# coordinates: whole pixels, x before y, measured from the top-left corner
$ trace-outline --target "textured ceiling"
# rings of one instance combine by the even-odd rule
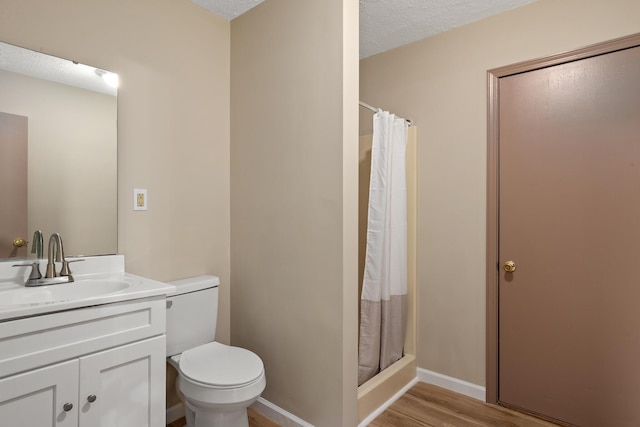
[[[360,59],[379,53],[482,19],[531,2],[536,0],[360,0]]]
[[[48,55],[0,42],[0,69],[60,83],[114,96],[118,90],[107,85],[104,81],[96,72],[96,68]]]
[[[536,0],[360,0],[360,59],[379,53],[470,23],[534,1]],[[227,19],[231,20],[262,2],[264,0],[191,0],[203,7]]]
[[[191,0],[195,3],[229,20],[231,20],[247,11],[262,2],[264,0]]]

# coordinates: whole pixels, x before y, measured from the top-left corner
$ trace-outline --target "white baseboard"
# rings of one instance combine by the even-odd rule
[[[435,385],[482,401],[486,401],[486,388],[469,382],[424,369],[418,367],[417,372],[417,377],[419,381]]]
[[[257,401],[251,406],[254,410],[279,424],[283,427],[315,427],[300,418],[277,406],[263,398],[259,397]]]

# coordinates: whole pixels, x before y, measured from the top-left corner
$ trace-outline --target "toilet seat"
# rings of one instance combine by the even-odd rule
[[[264,367],[262,361],[257,355],[250,351],[242,348],[230,346],[215,342],[211,342],[206,344],[187,350],[180,356],[178,365],[180,372],[184,378],[193,384],[216,389],[233,389],[246,387],[259,381],[264,378]]]

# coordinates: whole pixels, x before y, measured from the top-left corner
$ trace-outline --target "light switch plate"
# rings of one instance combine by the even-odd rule
[[[134,189],[133,194],[133,210],[138,210],[136,211],[144,210],[144,211],[148,210],[148,204],[147,189]]]

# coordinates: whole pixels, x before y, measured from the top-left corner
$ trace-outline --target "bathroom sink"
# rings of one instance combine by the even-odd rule
[[[105,279],[99,280],[85,279],[69,283],[47,286],[29,287],[0,291],[0,305],[4,306],[8,305],[41,304],[92,298],[99,297],[116,292],[122,291],[132,285],[123,280]]]
[[[9,320],[68,310],[147,298],[163,297],[176,289],[173,286],[144,277],[131,274],[124,271],[124,258],[121,254],[112,256],[84,257],[84,261],[73,265],[74,282],[41,286],[27,287],[25,283],[29,273],[28,269],[17,269],[12,267],[15,261],[0,263],[0,323]],[[44,271],[46,260],[41,260],[40,270]]]

